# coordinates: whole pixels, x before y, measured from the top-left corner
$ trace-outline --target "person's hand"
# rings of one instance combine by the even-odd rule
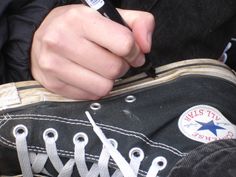
[[[108,94],[111,90],[115,80],[125,74],[131,66],[136,67],[143,65],[145,61],[144,53],[150,52],[151,47],[151,38],[154,25],[154,19],[152,15],[146,12],[123,10],[118,10],[132,31],[125,27],[104,17],[96,11],[84,5],[70,5],[68,6],[58,7],[51,11],[37,30],[34,36],[31,52],[31,69],[33,77],[41,83],[46,88],[56,93],[69,98],[86,100],[87,99],[95,100]]]

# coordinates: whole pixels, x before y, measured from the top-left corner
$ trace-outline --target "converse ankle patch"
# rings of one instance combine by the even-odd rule
[[[236,126],[231,123],[220,111],[215,108],[211,106],[205,105],[198,105],[190,108],[183,113],[180,117],[178,122],[178,126],[181,132],[187,137],[195,141],[201,142],[203,143],[207,143],[218,140],[227,139],[235,139],[236,137]]]

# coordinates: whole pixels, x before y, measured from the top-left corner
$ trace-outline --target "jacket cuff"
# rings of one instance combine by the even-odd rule
[[[33,36],[35,31],[36,31],[40,24],[47,15],[54,7],[58,6],[58,0],[49,0],[45,1],[39,0],[34,0],[27,3],[17,9],[11,9],[11,10],[7,18],[8,26],[8,39],[4,45],[3,56],[4,61],[6,66],[4,72],[5,78],[5,82],[13,82],[32,79],[30,68],[30,51],[32,43]]]

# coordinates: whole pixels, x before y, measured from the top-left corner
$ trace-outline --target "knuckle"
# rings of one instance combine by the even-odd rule
[[[135,41],[131,33],[132,32],[124,32],[123,37],[123,39],[121,39],[122,43],[122,45],[120,47],[119,52],[120,50],[120,55],[123,57],[129,56],[135,46]]]
[[[114,62],[109,66],[107,67],[109,68],[108,71],[109,75],[108,73],[108,78],[111,79],[115,79],[119,77],[124,71],[125,69],[124,62],[121,60],[117,60]]]
[[[68,9],[68,11],[66,13],[65,18],[69,20],[73,19],[71,20],[78,18],[78,9],[74,8],[72,8]]]
[[[56,34],[54,33],[55,34],[47,33],[49,34],[45,34],[42,38],[42,41],[43,45],[46,49],[50,49],[58,47],[60,45],[60,41]]]
[[[52,49],[61,49],[65,47],[65,42],[63,42],[62,37],[64,40],[65,36],[65,32],[63,31],[68,28],[65,22],[63,22],[55,25],[53,25],[53,30],[48,29],[43,32],[45,33],[41,35],[41,39],[43,46],[44,47],[49,50]]]
[[[95,18],[94,17],[90,15],[93,15],[94,11],[90,8],[88,8],[83,5],[78,8],[80,9],[72,7],[68,9],[64,15],[63,19],[64,21],[67,25],[67,27],[70,26],[76,26],[78,27],[85,26],[85,30],[87,27],[86,25],[87,23],[89,21],[85,20],[84,16],[90,16],[91,19]],[[79,23],[74,23],[76,22],[81,22]]]
[[[99,97],[103,97],[109,94],[109,93],[112,89],[113,87],[113,83],[115,83],[111,80],[107,80],[102,83],[104,84],[100,84],[100,88],[101,89],[97,90],[96,94],[97,93],[96,95]]]
[[[146,16],[147,20],[148,21],[153,24],[155,23],[155,19],[153,15],[153,14],[146,12]]]
[[[93,10],[84,6],[85,5],[83,5],[79,7],[79,9],[72,6],[69,8],[68,9],[64,15],[64,17],[62,18],[66,19],[67,22],[71,25],[75,25],[75,21],[80,21],[81,23],[85,21],[84,18],[85,15],[86,17],[89,13],[93,12]]]
[[[51,72],[54,71],[54,70],[56,63],[55,59],[50,57],[41,57],[39,60],[39,65],[42,70],[47,72]]]

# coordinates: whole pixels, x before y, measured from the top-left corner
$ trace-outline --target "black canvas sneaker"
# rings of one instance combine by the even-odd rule
[[[12,83],[0,86],[0,175],[7,176],[21,175],[25,177],[30,177],[36,175],[65,177],[70,176],[93,177],[138,177],[227,177],[236,177],[236,159],[236,77],[234,72],[225,65],[215,60],[207,59],[195,59],[170,64],[156,68],[156,78],[150,78],[144,73],[122,80],[117,81],[113,90],[106,98],[96,101],[76,101],[63,98],[48,91],[35,81]]]

